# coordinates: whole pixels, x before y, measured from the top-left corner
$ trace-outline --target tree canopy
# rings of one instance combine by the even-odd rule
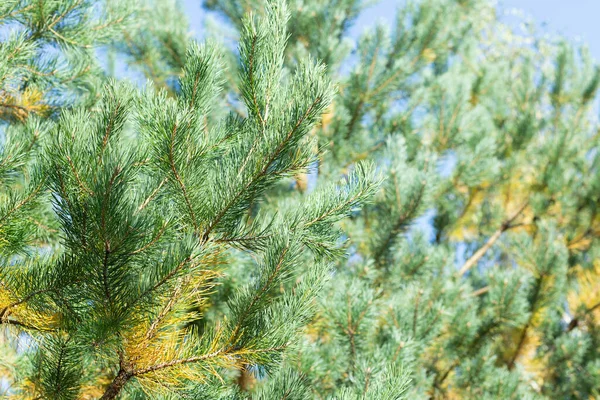
[[[189,35],[184,12],[175,1],[10,0],[0,5],[0,20],[4,35],[0,47],[0,186],[0,390],[7,398],[38,399],[192,398],[197,399],[588,399],[600,396],[600,194],[598,96],[600,70],[587,49],[562,38],[542,36],[533,25],[516,26],[503,20],[497,6],[489,0],[410,0],[400,6],[393,25],[376,24],[354,39],[349,28],[370,2],[361,0],[208,0],[202,5],[222,23],[207,29],[202,43]],[[147,79],[143,85],[131,82],[131,75]]]

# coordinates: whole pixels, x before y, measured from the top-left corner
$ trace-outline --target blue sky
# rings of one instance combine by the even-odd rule
[[[600,15],[600,0],[497,0],[501,9],[506,10],[513,8],[521,9],[525,14],[533,19],[545,32],[562,34],[572,40],[577,40],[588,44],[592,53],[596,59],[600,60],[600,25],[597,20]],[[365,11],[353,28],[353,33],[358,33],[380,19],[391,21],[398,6],[402,4],[405,0],[381,0],[378,4]],[[201,9],[201,0],[184,0],[184,5],[193,30],[197,34],[201,34],[202,30],[204,15]]]
[[[598,17],[600,14],[600,0],[504,0],[499,4],[503,4],[505,8],[512,7],[521,9],[538,23],[546,23],[545,31],[562,34],[574,40],[580,40],[588,45],[595,58],[600,60],[600,26],[598,23]]]

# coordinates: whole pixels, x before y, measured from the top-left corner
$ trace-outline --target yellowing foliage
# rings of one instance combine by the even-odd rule
[[[44,93],[33,87],[27,87],[22,93],[13,93],[4,90],[0,90],[0,118],[6,120],[17,120],[23,122],[32,114],[43,116],[48,114],[52,108],[44,102]]]
[[[589,270],[585,270],[579,266],[576,269],[574,273],[577,278],[577,287],[570,291],[567,298],[569,309],[575,313],[582,310],[592,310],[593,313],[600,318],[600,307],[597,305],[600,304],[600,260],[595,260],[593,269]]]

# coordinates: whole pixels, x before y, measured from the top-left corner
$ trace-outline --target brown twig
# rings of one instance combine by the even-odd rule
[[[511,224],[523,211],[528,205],[528,201],[526,201],[518,210],[502,223],[502,225],[493,234],[484,245],[473,254],[462,266],[457,273],[458,278],[462,276],[478,263],[479,261],[486,253],[496,242],[501,236],[505,232],[513,227]]]

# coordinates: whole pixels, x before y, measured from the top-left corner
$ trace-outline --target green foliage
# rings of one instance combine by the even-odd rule
[[[31,114],[46,115],[59,107],[75,104],[88,104],[94,100],[103,74],[94,52],[97,48],[121,37],[121,33],[131,22],[136,3],[125,4],[121,2],[109,0],[96,2],[79,0],[57,1],[53,0],[33,1],[7,0],[0,5],[0,25],[7,36],[0,47],[0,119],[23,121]]]
[[[149,395],[192,390],[194,382],[208,382],[232,370],[257,366],[270,372],[312,315],[314,298],[326,277],[328,265],[307,253],[310,249],[320,258],[337,253],[339,235],[331,226],[352,212],[374,192],[377,181],[366,167],[362,167],[341,186],[332,186],[309,197],[301,206],[303,212],[282,204],[278,213],[268,211],[253,220],[247,214],[264,193],[283,179],[304,171],[314,156],[305,150],[306,137],[333,96],[322,66],[306,59],[294,74],[284,76],[280,56],[285,46],[287,13],[283,4],[273,3],[264,18],[248,17],[240,46],[240,75],[247,108],[252,111],[244,118],[229,116],[210,124],[207,118],[222,86],[222,61],[214,45],[190,45],[176,98],[150,86],[143,92],[115,82],[106,84],[101,99],[91,111],[81,107],[60,114],[39,154],[39,179],[32,179],[26,196],[51,206],[58,233],[46,256],[20,255],[12,248],[16,245],[26,246],[23,236],[5,236],[17,244],[2,249],[7,260],[14,260],[2,268],[2,322],[27,331],[37,342],[23,357],[34,357],[30,371],[22,370],[10,394],[47,398],[114,397],[141,389]],[[236,247],[253,256],[253,276],[226,296],[224,311],[205,320],[204,312],[227,264],[236,261],[227,252]],[[24,215],[32,214],[17,197],[7,203]],[[31,235],[20,217],[14,226]],[[82,364],[90,366],[83,375],[77,371]],[[7,156],[18,151],[7,146]],[[18,158],[12,168],[23,167]]]
[[[376,25],[353,40],[348,31],[369,0],[209,0],[204,5],[230,23],[225,29],[240,39],[236,48],[217,28],[203,45],[190,37],[184,14],[176,1],[66,1],[10,1],[0,6],[0,23],[15,27],[0,46],[0,104],[4,130],[0,147],[0,306],[2,360],[0,370],[9,398],[240,399],[436,399],[449,398],[518,399],[593,398],[600,396],[600,383],[599,199],[597,94],[600,70],[585,48],[577,49],[567,41],[543,38],[529,25],[519,31],[501,21],[496,6],[486,0],[411,0],[399,7],[393,26]],[[119,80],[123,63],[149,80],[143,89]],[[98,59],[108,56],[107,72]]]
[[[284,61],[292,68],[298,54],[312,54],[327,61],[339,91],[315,135],[326,152],[319,155],[317,187],[346,174],[358,163],[368,159],[383,176],[383,182],[372,203],[343,223],[343,233],[348,237],[350,260],[338,260],[334,278],[324,289],[316,319],[307,328],[299,360],[292,357],[286,362],[309,380],[313,398],[340,398],[351,393],[368,398],[363,388],[383,379],[376,371],[403,365],[410,374],[409,398],[584,398],[598,396],[600,388],[591,381],[599,354],[586,344],[598,341],[598,293],[593,282],[597,282],[598,198],[590,192],[597,184],[597,67],[586,49],[575,49],[567,41],[543,39],[529,26],[521,32],[499,21],[495,7],[488,1],[421,0],[403,4],[392,27],[377,26],[359,36],[350,56],[347,50],[353,44],[347,29],[366,2],[292,2],[291,36]],[[264,1],[210,1],[206,2],[239,28],[236,12],[249,8],[263,9]],[[323,49],[335,42],[333,53]],[[321,29],[328,24],[337,29]]]

